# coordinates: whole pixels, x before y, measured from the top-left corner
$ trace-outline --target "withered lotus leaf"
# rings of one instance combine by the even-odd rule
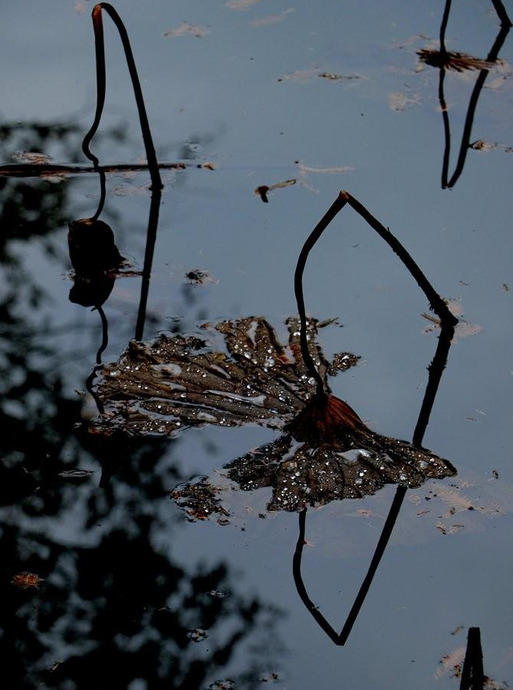
[[[115,430],[135,435],[173,435],[184,428],[209,424],[223,426],[260,425],[283,432],[276,440],[233,460],[225,466],[226,476],[245,491],[271,486],[273,493],[267,509],[293,511],[346,498],[357,498],[374,493],[386,484],[395,483],[411,487],[420,486],[426,479],[452,476],[457,473],[451,463],[426,450],[404,441],[379,435],[371,430],[347,404],[330,394],[320,395],[316,382],[304,365],[299,342],[300,323],[294,318],[287,319],[288,341],[281,345],[274,329],[261,316],[242,319],[203,325],[200,334],[163,335],[149,343],[132,341],[117,362],[99,367],[92,389],[103,411],[92,424],[92,431],[108,434]],[[318,322],[312,319],[307,324],[309,350],[323,380],[355,365],[359,358],[349,353],[336,354],[331,362],[325,358],[317,342]],[[219,513],[204,509],[203,493],[186,490],[187,508],[190,514]],[[203,483],[220,505],[222,492],[205,479]],[[179,495],[184,499],[184,486]]]
[[[98,371],[93,387],[103,412],[93,426],[107,433],[116,429],[137,435],[170,435],[184,428],[209,424],[224,426],[237,426],[252,424],[281,429],[303,409],[316,390],[315,382],[303,364],[299,342],[299,321],[293,318],[287,320],[288,340],[286,345],[281,345],[273,328],[262,317],[248,317],[243,319],[203,325],[201,334],[185,335],[163,335],[149,343],[132,341],[117,363],[102,366]],[[337,354],[331,363],[327,362],[316,342],[317,324],[311,319],[308,326],[312,356],[323,376],[331,375],[355,365],[358,358],[348,353]]]
[[[453,70],[457,72],[463,72],[469,70],[488,70],[497,66],[501,67],[504,64],[499,60],[489,61],[471,56],[463,53],[450,51],[443,51],[428,49],[420,49],[417,53],[421,61],[429,65],[440,69]]]

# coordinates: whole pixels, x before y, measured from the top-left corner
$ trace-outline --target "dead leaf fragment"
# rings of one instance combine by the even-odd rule
[[[255,28],[259,28],[276,24],[286,19],[286,18],[290,13],[294,12],[294,8],[290,8],[280,13],[275,15],[271,15],[257,19],[251,21],[249,25]]]
[[[268,193],[280,188],[283,188],[295,185],[297,181],[296,179],[290,179],[285,181],[276,183],[270,186],[264,185],[257,187],[254,191],[255,194],[261,198],[264,203],[268,203]]]
[[[32,589],[39,589],[40,584],[43,580],[37,574],[29,572],[22,572],[13,576],[11,583],[15,586],[23,590]]]
[[[187,22],[183,22],[182,24],[175,29],[169,30],[164,32],[163,36],[171,38],[180,37],[186,35],[191,35],[197,38],[202,38],[210,33],[210,28],[206,26],[198,25],[193,25]]]
[[[299,341],[300,331],[298,318],[287,319],[288,341],[282,344],[273,328],[261,317],[248,317],[239,320],[205,324],[202,335],[163,335],[151,343],[132,342],[117,362],[100,367],[93,385],[94,395],[104,412],[93,422],[92,432],[108,434],[114,431],[140,435],[172,435],[183,428],[208,424],[229,427],[253,424],[284,432],[276,440],[244,455],[226,465],[226,477],[245,491],[272,486],[273,494],[267,510],[298,511],[309,505],[322,505],[334,500],[371,495],[390,482],[410,487],[419,486],[427,479],[453,476],[456,472],[453,466],[430,451],[401,440],[383,436],[369,429],[348,404],[332,395],[320,395],[315,380],[304,364]],[[219,488],[205,480],[175,491],[173,498],[183,505],[192,519],[204,519],[216,512],[225,516],[220,506]],[[317,341],[317,322],[311,318],[307,323],[308,346],[316,368],[323,380],[355,365],[358,358],[348,353],[337,354],[331,362],[325,358]]]
[[[412,95],[411,97],[406,94],[402,92],[395,92],[388,95],[388,102],[389,108],[397,112],[403,111],[414,105],[420,104],[421,100],[420,95],[416,94]]]

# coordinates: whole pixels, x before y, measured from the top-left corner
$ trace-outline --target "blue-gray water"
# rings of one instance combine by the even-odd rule
[[[231,523],[189,522],[168,496],[177,483],[198,475],[211,475],[226,462],[275,437],[274,431],[255,428],[189,430],[171,442],[121,444],[83,435],[75,427],[96,409],[84,390],[102,338],[98,313],[71,303],[66,223],[94,213],[100,191],[96,175],[77,175],[58,180],[0,178],[2,214],[2,435],[3,638],[11,688],[203,688],[232,678],[236,688],[266,687],[264,680],[290,690],[312,688],[458,688],[459,681],[443,670],[442,657],[465,645],[469,626],[481,628],[485,672],[496,681],[513,681],[510,580],[513,474],[511,466],[513,405],[511,177],[512,35],[507,36],[477,102],[470,143],[481,140],[493,147],[469,150],[462,174],[451,190],[440,186],[445,137],[438,97],[439,70],[420,63],[415,51],[436,45],[445,3],[328,0],[322,3],[124,1],[115,3],[131,39],[159,160],[215,164],[176,172],[166,170],[144,337],[170,330],[194,331],[197,322],[262,314],[280,331],[285,317],[296,313],[292,276],[303,241],[342,189],[347,189],[399,238],[435,286],[464,320],[451,351],[423,443],[456,466],[459,476],[409,491],[378,573],[345,647],[335,647],[304,608],[294,586],[291,561],[297,538],[297,514],[265,514],[266,491],[233,495]],[[308,262],[304,284],[308,312],[319,319],[338,318],[338,325],[321,330],[320,341],[327,355],[346,349],[362,357],[360,365],[330,381],[334,393],[350,403],[373,429],[389,436],[411,439],[438,336],[425,298],[391,250],[347,207],[328,229]],[[12,163],[16,152],[42,152],[54,163],[87,163],[79,146],[94,117],[96,91],[91,2],[27,2],[2,6],[0,95],[1,165]],[[339,631],[368,566],[395,489],[387,488],[360,501],[336,502],[308,514],[303,574],[311,598]],[[90,146],[104,164],[141,162],[145,155],[129,79],[118,35],[106,16],[107,98],[99,133]],[[104,220],[112,225],[120,252],[141,270],[150,198],[148,173],[108,175]],[[446,34],[447,49],[485,58],[497,37],[499,24],[491,2],[454,2]],[[135,331],[141,278],[118,278],[104,309],[109,322],[109,342],[102,361],[115,361]],[[445,80],[454,168],[471,93],[479,71],[447,72]],[[19,590],[10,579],[24,570],[44,578],[38,590]],[[75,467],[95,471],[82,483],[69,482],[58,473]],[[266,205],[253,190],[294,178],[297,184],[273,190]],[[184,274],[199,268],[213,280],[191,287]],[[207,640],[191,642],[184,631],[207,628]],[[236,628],[243,631],[224,654],[214,655]],[[107,488],[99,488],[102,465],[113,469]]]

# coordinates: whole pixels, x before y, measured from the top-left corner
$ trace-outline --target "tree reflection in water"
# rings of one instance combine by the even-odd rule
[[[48,338],[59,334],[50,322],[40,324],[38,305],[52,305],[53,298],[26,265],[25,254],[18,249],[43,240],[48,255],[66,261],[58,235],[71,219],[69,192],[74,180],[53,182],[1,178],[1,252],[4,280],[1,304],[0,353],[2,371],[0,495],[0,526],[3,558],[0,567],[0,652],[3,678],[10,688],[32,688],[44,682],[47,687],[88,689],[95,687],[125,688],[138,677],[149,687],[203,688],[220,676],[243,648],[245,652],[244,672],[233,676],[240,687],[252,687],[260,675],[268,671],[281,648],[273,632],[278,610],[246,594],[234,583],[232,571],[224,561],[210,567],[178,562],[169,548],[175,526],[167,517],[168,486],[183,479],[178,470],[162,459],[170,444],[161,439],[102,438],[81,433],[76,427],[84,402],[68,391],[61,351],[50,346]],[[56,137],[71,161],[77,135],[75,129],[34,127],[2,129],[4,139],[23,138],[15,147],[50,152]],[[76,469],[101,467],[103,489],[99,491],[85,473]],[[31,573],[39,578],[40,587],[19,588],[21,573]],[[208,633],[208,650],[199,655],[194,630]],[[256,644],[253,652],[247,650],[250,641]]]

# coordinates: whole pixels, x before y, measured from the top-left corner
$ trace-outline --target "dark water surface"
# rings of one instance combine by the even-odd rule
[[[500,62],[471,69],[446,69],[443,83],[451,140],[448,189],[441,185],[445,143],[438,68],[420,61],[417,50],[438,48],[444,3],[356,0],[313,2],[124,0],[115,3],[131,39],[159,162],[186,162],[184,170],[162,169],[163,190],[146,312],[141,316],[141,288],[151,196],[147,169],[109,171],[102,220],[112,227],[119,252],[129,261],[117,279],[102,282],[108,346],[100,312],[69,300],[73,277],[67,242],[68,222],[94,215],[101,193],[98,174],[45,169],[45,175],[28,175],[27,164],[89,166],[80,146],[95,117],[96,85],[91,1],[27,2],[2,5],[0,96],[1,383],[1,685],[9,690],[40,687],[81,688],[260,688],[272,683],[287,690],[314,688],[456,688],[469,627],[480,627],[485,671],[500,689],[513,681],[512,595],[513,297],[511,210],[513,36],[502,31],[491,1],[454,1],[445,36],[446,50],[485,59],[498,45]],[[398,237],[460,320],[423,443],[455,466],[458,475],[407,490],[389,545],[346,645],[336,646],[305,608],[294,583],[291,564],[298,537],[298,513],[265,511],[271,490],[225,491],[225,512],[207,520],[193,519],[171,497],[177,486],[206,475],[225,485],[224,464],[279,436],[271,428],[202,426],[173,437],[90,433],[89,422],[99,414],[89,386],[97,360],[114,363],[135,335],[147,341],[162,332],[198,332],[198,323],[262,315],[284,339],[286,318],[298,314],[293,287],[294,268],[304,240],[343,188],[348,190]],[[373,430],[391,437],[412,439],[440,329],[427,301],[399,260],[351,208],[342,210],[307,261],[304,284],[307,310],[315,319],[336,319],[317,338],[327,358],[343,350],[360,356],[358,365],[329,380],[332,392],[347,401]],[[310,598],[339,633],[366,572],[397,487],[389,485],[374,495],[308,510],[302,573]],[[146,156],[120,38],[106,16],[107,86],[105,110],[91,148],[102,165],[142,164]],[[463,169],[456,166],[469,105],[479,75],[485,80],[475,107]],[[271,186],[266,204],[253,190]]]

